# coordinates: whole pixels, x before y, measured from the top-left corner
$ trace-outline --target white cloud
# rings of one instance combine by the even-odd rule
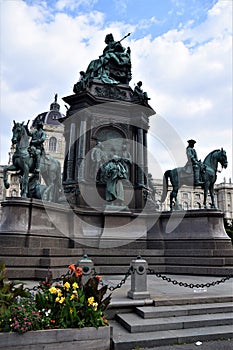
[[[190,22],[155,38],[149,35],[137,40],[132,35],[124,43],[124,47],[130,45],[132,52],[132,68],[133,78],[130,84],[132,88],[140,80],[151,98],[150,104],[158,114],[162,115],[177,132],[185,146],[186,140],[191,137],[198,139],[197,149],[202,158],[213,149],[223,147],[227,150],[229,161],[229,169],[232,169],[232,137],[231,133],[232,97],[232,1],[219,1],[209,12],[205,22],[195,27]],[[112,32],[117,40],[127,33],[137,30],[137,24],[133,25],[116,21],[105,25],[105,14],[97,11],[90,11],[72,16],[62,11],[66,8],[71,9],[82,4],[92,7],[95,1],[56,1],[58,12],[54,12],[42,2],[35,2],[33,7],[20,0],[16,1],[5,1],[1,3],[1,73],[2,77],[1,88],[1,114],[5,120],[1,131],[5,146],[6,134],[10,134],[13,118],[20,121],[30,119],[48,108],[54,93],[58,93],[60,98],[72,93],[73,85],[78,80],[78,71],[86,69],[91,60],[98,58],[104,47],[104,38],[106,34]],[[151,132],[156,134],[156,123],[151,119]],[[1,162],[6,162],[9,148],[5,150]],[[230,170],[226,170],[227,177],[231,176]],[[171,168],[169,159],[166,167]],[[152,15],[151,21],[157,21]],[[163,161],[165,167],[167,162]]]

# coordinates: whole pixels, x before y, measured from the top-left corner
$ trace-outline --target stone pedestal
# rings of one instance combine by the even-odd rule
[[[218,240],[225,240],[230,241],[230,239],[226,233],[223,222],[224,215],[221,211],[212,209],[210,210],[193,210],[183,211],[165,212],[161,212],[159,218],[153,226],[149,229],[147,237],[148,241],[148,248],[153,246],[152,242],[158,240],[163,240],[180,241],[185,240],[191,242],[191,241]]]
[[[48,267],[52,271],[53,277],[57,277],[66,272],[69,264],[74,263],[86,253],[93,261],[97,274],[125,274],[131,261],[135,256],[140,255],[148,262],[150,268],[157,272],[164,273],[225,276],[232,273],[233,261],[233,253],[231,241],[224,230],[223,221],[223,213],[215,210],[196,210],[184,212],[132,212],[126,207],[115,207],[109,206],[103,211],[92,211],[85,208],[73,209],[64,205],[52,203],[44,203],[39,200],[16,198],[10,198],[2,203],[2,222],[0,232],[0,242],[1,246],[0,259],[6,263],[9,278],[28,279],[43,278],[47,276]]]

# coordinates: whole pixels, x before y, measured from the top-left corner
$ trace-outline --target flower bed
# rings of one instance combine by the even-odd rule
[[[0,348],[9,349],[27,349],[26,344],[31,350],[44,349],[60,349],[60,343],[67,349],[74,349],[74,343],[78,342],[78,349],[110,349],[110,328],[104,314],[104,312],[110,302],[111,294],[104,298],[104,296],[107,291],[107,286],[101,286],[100,282],[101,276],[95,276],[91,278],[84,284],[82,282],[82,269],[72,264],[69,268],[68,272],[58,280],[54,281],[50,278],[40,283],[36,289],[31,291],[24,289],[23,285],[16,282],[10,282],[5,279],[5,269],[3,264],[0,273],[0,309],[1,313],[0,326]]]

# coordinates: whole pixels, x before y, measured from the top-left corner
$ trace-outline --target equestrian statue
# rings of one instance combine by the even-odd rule
[[[12,132],[12,145],[14,146],[15,150],[12,157],[12,164],[3,168],[3,178],[5,187],[9,188],[9,184],[7,178],[8,171],[16,171],[20,177],[21,197],[24,198],[31,198],[42,199],[49,202],[57,202],[60,196],[61,190],[61,169],[59,161],[47,154],[45,152],[43,145],[46,138],[45,132],[43,129],[43,120],[38,120],[35,131],[30,131],[28,128],[28,123],[24,126],[24,122],[20,123],[14,121]],[[45,185],[40,184],[40,176],[44,179]],[[31,137],[30,144],[29,141],[30,136]]]
[[[168,187],[168,180],[169,178],[172,186],[172,190],[170,194],[170,210],[176,209],[180,209],[180,207],[177,198],[178,191],[180,187],[184,185],[198,187],[196,186],[201,186],[204,191],[204,199],[203,204],[205,209],[207,207],[207,203],[206,205],[208,190],[211,198],[211,208],[216,208],[214,197],[214,184],[217,178],[217,173],[218,163],[221,163],[222,168],[226,168],[228,164],[226,152],[222,149],[215,150],[208,154],[203,162],[198,159],[196,151],[194,148],[196,141],[191,139],[187,141],[188,145],[186,149],[186,153],[188,160],[185,166],[176,168],[171,170],[167,170],[164,174],[163,179],[163,191],[161,199],[161,203],[163,203],[167,197]]]

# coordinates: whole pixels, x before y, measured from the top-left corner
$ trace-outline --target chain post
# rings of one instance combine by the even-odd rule
[[[147,290],[147,270],[148,266],[147,261],[141,258],[139,255],[136,259],[131,261],[131,290],[129,290],[127,296],[132,299],[141,299],[150,298],[150,294]]]
[[[84,254],[82,258],[78,261],[78,266],[82,268],[82,281],[84,285],[93,275],[94,269],[94,265],[93,261],[89,258],[87,254]]]

